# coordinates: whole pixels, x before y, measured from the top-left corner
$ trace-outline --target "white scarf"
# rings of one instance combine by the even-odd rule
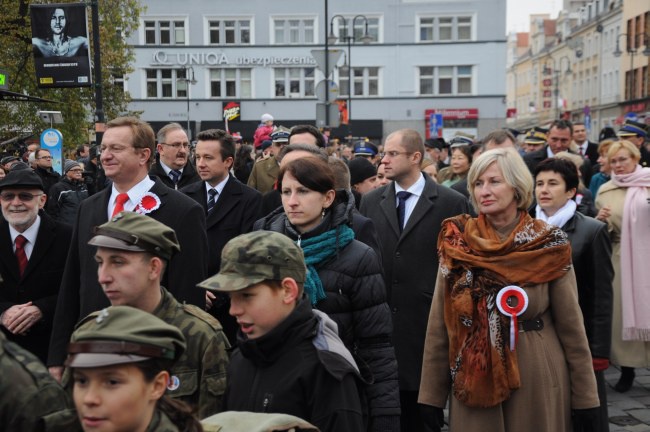
[[[575,201],[570,198],[565,205],[561,208],[552,216],[548,217],[542,208],[537,203],[536,210],[536,218],[544,221],[549,224],[554,225],[561,228],[574,216],[577,208],[577,205]]]

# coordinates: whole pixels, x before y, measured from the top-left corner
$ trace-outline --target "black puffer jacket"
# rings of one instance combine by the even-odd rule
[[[74,224],[78,209],[81,203],[84,199],[88,198],[89,194],[87,186],[84,182],[74,182],[64,176],[60,181],[51,187],[47,202],[46,211],[52,217],[59,222],[65,223],[72,226]]]
[[[366,390],[370,411],[370,430],[399,431],[400,405],[396,359],[392,342],[392,318],[386,299],[386,293],[382,273],[381,262],[372,248],[358,241],[354,240],[338,252],[336,257],[326,262],[315,265],[327,296],[314,307],[324,312],[336,322],[339,328],[339,334],[346,346],[354,355],[362,372],[371,373],[373,382]],[[354,201],[350,192],[339,190],[334,204],[328,212],[320,225],[307,233],[300,235],[290,223],[281,207],[255,223],[254,230],[268,230],[282,233],[295,240],[316,236],[335,228],[350,224]]]

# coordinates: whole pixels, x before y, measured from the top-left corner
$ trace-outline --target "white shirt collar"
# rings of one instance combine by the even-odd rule
[[[224,188],[230,177],[231,176],[225,176],[227,177],[215,186],[213,188],[208,182],[204,182],[204,183],[206,190],[206,196],[209,191],[209,190],[214,189],[218,192],[218,194],[215,200],[220,196]]]
[[[145,194],[154,186],[155,183],[147,174],[140,182],[133,186],[130,190],[126,192],[130,199],[124,204],[124,211],[132,211],[137,205]],[[114,208],[117,196],[120,192],[116,189],[114,183],[113,185],[108,207],[108,217],[110,220]]]
[[[38,233],[40,227],[41,219],[38,214],[33,224],[22,233],[18,232],[15,228],[8,224],[12,243],[15,253],[15,240],[18,235],[25,237],[28,242],[25,246],[24,249],[28,258],[29,259],[33,250],[36,240]]]
[[[169,172],[173,169],[168,166],[161,160],[158,161],[160,162],[158,162],[167,176],[169,176]],[[183,172],[184,167],[177,170],[178,171]]]
[[[396,182],[394,182],[395,186],[395,190],[396,194],[401,191],[405,190],[409,192],[413,195],[419,198],[422,195],[425,184],[425,180],[421,172],[419,179],[412,185],[408,189],[404,189]]]

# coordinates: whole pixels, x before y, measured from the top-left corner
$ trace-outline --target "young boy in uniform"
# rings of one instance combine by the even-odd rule
[[[313,310],[303,290],[306,272],[302,250],[287,237],[281,234],[267,231],[258,231],[239,236],[228,242],[222,252],[222,265],[219,273],[197,286],[210,290],[229,293],[231,300],[230,314],[236,318],[239,326],[238,347],[233,354],[228,368],[226,393],[224,397],[224,410],[281,413],[290,414],[308,421],[324,431],[355,432],[365,430],[358,369],[351,355],[339,338],[335,323],[324,314]]]

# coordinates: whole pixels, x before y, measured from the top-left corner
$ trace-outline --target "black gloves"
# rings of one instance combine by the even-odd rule
[[[576,409],[572,410],[573,432],[591,432],[598,429],[598,425],[600,408],[596,407],[597,408],[583,409]]]
[[[425,427],[425,432],[440,432],[445,423],[444,422],[444,412],[442,408],[426,405],[419,404],[421,416],[423,420]]]

